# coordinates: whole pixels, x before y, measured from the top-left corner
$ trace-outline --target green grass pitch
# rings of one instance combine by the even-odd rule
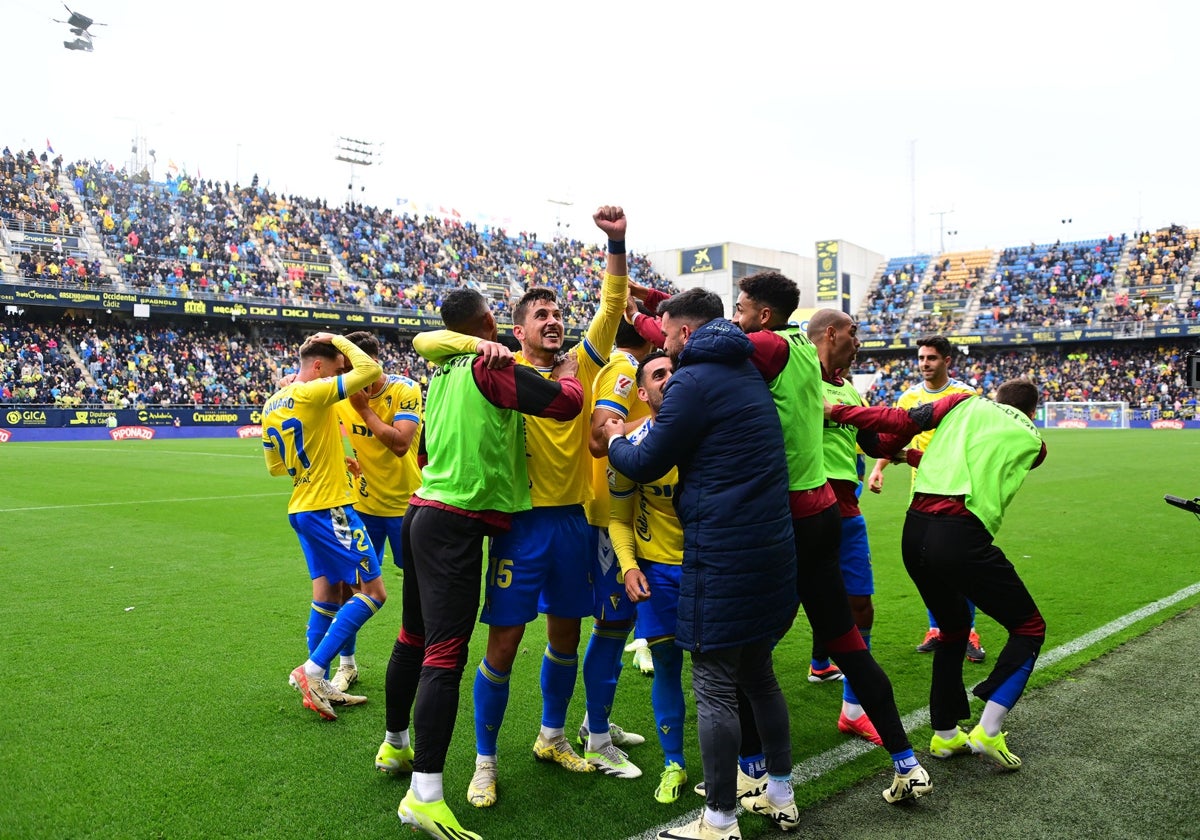
[[[252,837],[393,838],[401,829],[394,812],[408,782],[376,773],[371,762],[383,733],[384,669],[400,619],[400,575],[390,562],[385,573],[391,599],[359,636],[360,690],[372,699],[326,723],[302,707],[286,676],[305,656],[304,629],[310,597],[309,580],[286,516],[287,483],[267,476],[257,440],[11,444],[0,448],[0,552],[6,583],[0,638],[7,663],[0,720],[0,764],[8,781],[0,810],[0,835],[8,837]],[[1045,613],[1051,649],[1200,579],[1197,522],[1163,503],[1162,495],[1200,496],[1200,434],[1139,431],[1049,431],[1047,462],[1032,474],[1010,510],[999,539]],[[541,837],[624,838],[679,819],[702,802],[689,791],[672,807],[651,799],[661,765],[649,700],[650,681],[628,667],[620,680],[614,720],[650,739],[630,754],[646,773],[635,781],[572,775],[534,760],[530,751],[540,718],[538,672],[545,636],[541,623],[530,626],[515,668],[508,716],[500,738],[500,803],[484,812],[469,807],[464,796],[474,757],[470,689],[484,634],[477,631],[465,675],[459,721],[446,772],[447,799],[466,826],[490,839]],[[912,651],[925,629],[924,609],[899,560],[899,538],[908,485],[907,469],[893,467],[881,497],[864,494],[876,575],[875,655],[892,678],[902,714],[926,705],[929,659]],[[805,681],[809,634],[802,621],[779,646],[775,662],[791,708],[795,761],[805,760],[846,740],[835,728],[841,689]],[[888,766],[887,755],[879,749],[796,790],[802,806]],[[1034,675],[1034,684],[1044,684],[1168,616],[1162,613]],[[991,661],[1004,639],[997,625],[981,615],[978,624]],[[702,777],[689,702],[688,762],[693,781]],[[766,820],[749,815],[742,820],[744,837],[765,833]],[[580,684],[568,720],[569,732],[584,715]],[[927,745],[927,731],[913,736],[919,756]],[[968,677],[982,678],[988,667],[967,665]],[[1019,732],[1020,705],[1009,720]]]

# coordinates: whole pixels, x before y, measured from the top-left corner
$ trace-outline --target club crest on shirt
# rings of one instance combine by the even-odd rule
[[[628,397],[634,381],[629,375],[622,374],[617,377],[614,386],[614,393],[624,397]]]

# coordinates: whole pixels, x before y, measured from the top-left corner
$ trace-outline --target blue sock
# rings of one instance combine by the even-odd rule
[[[919,765],[913,750],[909,748],[901,752],[895,753],[891,755],[894,763],[895,772],[904,775]]]
[[[543,701],[542,726],[551,729],[564,729],[566,715],[578,673],[578,655],[556,652],[547,644],[543,659],[540,678]]]
[[[927,610],[929,625],[931,629],[938,629],[938,625],[936,620],[932,612]],[[972,606],[972,617],[973,615],[973,604]]]
[[[315,651],[327,632],[332,621],[338,610],[339,605],[335,603],[312,601],[310,611],[310,615],[306,631],[307,644],[310,655]]]
[[[1034,657],[1030,657],[1015,670],[987,699],[1009,709],[1013,707],[1022,695],[1032,671],[1034,663]]]
[[[843,701],[850,704],[861,705],[848,679],[843,679]],[[870,630],[863,631],[860,627],[859,631],[869,651],[870,645],[871,634]]]
[[[604,628],[594,625],[583,663],[583,675],[589,731],[601,734],[608,732],[611,709],[614,700],[622,655],[628,628]]]
[[[348,637],[340,652],[341,656],[353,656],[356,652],[356,648],[357,632]]]
[[[970,615],[970,626],[973,630],[975,626],[976,607],[973,601],[967,601]]]
[[[751,756],[739,756],[738,763],[741,770],[748,775],[757,778],[763,776],[766,772],[766,764],[765,753],[761,753]]]
[[[818,659],[813,657],[810,661],[810,665],[813,671],[820,671],[828,668],[831,665],[829,657]]]
[[[359,628],[379,610],[382,604],[362,593],[357,593],[338,610],[325,635],[315,651],[309,656],[312,661],[323,668],[328,668],[329,664],[342,648],[347,637],[357,632]]]
[[[682,767],[686,766],[683,751],[683,727],[686,711],[682,682],[683,650],[675,645],[671,638],[649,645],[655,668],[651,692],[651,700],[659,739],[666,763],[675,762]]]
[[[485,658],[478,667],[474,683],[473,699],[475,710],[476,749],[479,755],[496,756],[498,735],[505,713],[509,697],[509,679],[512,671],[502,673],[493,669]]]

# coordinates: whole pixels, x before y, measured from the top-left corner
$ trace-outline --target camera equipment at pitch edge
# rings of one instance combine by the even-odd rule
[[[1171,505],[1188,511],[1194,514],[1200,519],[1200,497],[1189,500],[1179,497],[1171,495],[1165,495],[1164,500]]]

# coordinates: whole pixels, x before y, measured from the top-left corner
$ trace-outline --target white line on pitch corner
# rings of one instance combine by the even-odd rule
[[[1041,670],[1118,633],[1136,623],[1188,598],[1200,593],[1200,581],[1163,598],[1137,609],[1077,638],[1040,655],[1034,670]],[[806,783],[876,749],[859,739],[854,739],[794,765],[791,772],[794,785]],[[628,840],[654,840],[660,831],[695,820],[703,810],[699,809],[680,817],[678,821],[662,825],[630,838]],[[901,718],[905,731],[909,732],[929,722],[929,711],[927,705]]]
[[[38,506],[0,509],[0,513],[72,509],[117,506],[196,502],[201,501],[220,501],[236,499],[282,496],[287,495],[282,493],[258,493],[254,494],[245,494],[221,496],[181,498],[165,498],[146,500],[128,500],[107,502]]]

